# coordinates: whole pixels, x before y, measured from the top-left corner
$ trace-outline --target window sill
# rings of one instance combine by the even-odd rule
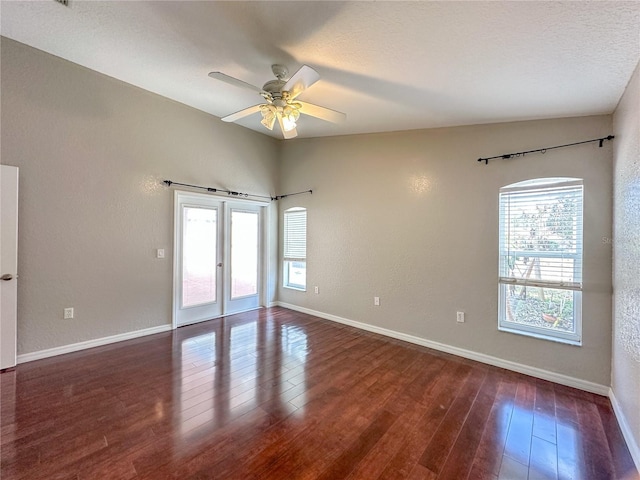
[[[581,347],[582,343],[581,339],[576,340],[565,338],[549,335],[539,332],[533,332],[522,330],[515,328],[511,328],[503,326],[499,326],[498,330],[503,332],[515,334],[534,338],[559,343],[575,346]]]
[[[285,288],[293,290],[302,292],[306,292],[306,288],[293,286],[287,285],[283,285],[283,288]]]

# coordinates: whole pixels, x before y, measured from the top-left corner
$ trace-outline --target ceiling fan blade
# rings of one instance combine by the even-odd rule
[[[290,99],[294,99],[306,89],[315,83],[320,79],[320,74],[312,68],[304,64],[287,82],[282,89],[290,93]]]
[[[255,113],[260,112],[261,103],[244,109],[221,118],[222,121],[229,122],[233,122],[240,119]]]
[[[297,102],[301,104],[300,112],[304,114],[318,118],[327,121],[334,123],[338,123],[344,121],[346,118],[346,114],[324,107],[319,106],[305,102]]]
[[[277,115],[278,122],[281,130],[285,139],[289,139],[293,138],[297,136],[297,130],[294,128],[288,131],[285,130],[283,122],[281,115]]]
[[[211,72],[207,75],[210,77],[238,87],[251,90],[260,94],[264,91],[260,88],[243,81],[227,75],[220,72]]]

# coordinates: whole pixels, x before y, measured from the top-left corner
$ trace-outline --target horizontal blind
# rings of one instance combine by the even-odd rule
[[[541,182],[524,182],[500,189],[500,282],[505,283],[577,290],[582,289],[583,201],[583,181],[570,179],[546,179],[554,182],[545,184]]]
[[[297,208],[285,211],[284,216],[284,261],[300,261],[306,259],[306,235],[307,213],[306,209]]]

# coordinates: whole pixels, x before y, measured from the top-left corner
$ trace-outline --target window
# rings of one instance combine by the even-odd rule
[[[284,213],[284,264],[283,272],[284,286],[291,288],[306,291],[306,234],[307,212],[305,208],[297,207],[287,209]]]
[[[583,223],[583,180],[570,178],[544,178],[521,182],[501,188],[499,196],[499,329],[506,331],[574,344],[581,344],[581,314]]]

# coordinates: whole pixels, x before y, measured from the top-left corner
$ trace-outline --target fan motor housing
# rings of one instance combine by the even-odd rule
[[[271,80],[265,83],[263,87],[262,86],[263,90],[275,96],[276,94],[278,95],[281,93],[282,89],[286,83],[286,81],[278,79],[276,80]]]

